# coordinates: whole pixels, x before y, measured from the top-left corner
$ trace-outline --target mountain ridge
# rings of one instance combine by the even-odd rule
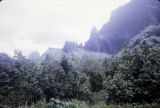
[[[85,44],[84,49],[91,51],[99,52],[103,52],[111,54],[115,54],[117,53],[123,48],[124,44],[128,43],[130,41],[129,40],[142,31],[149,25],[151,24],[156,25],[160,23],[160,13],[159,15],[160,9],[160,2],[157,0],[152,1],[150,0],[131,0],[130,2],[125,5],[121,7],[120,7],[113,12],[110,19],[108,23],[104,24],[100,30],[98,32],[94,27],[91,31],[90,37],[88,41]]]

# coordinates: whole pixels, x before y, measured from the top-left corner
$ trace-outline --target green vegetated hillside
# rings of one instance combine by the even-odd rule
[[[0,53],[0,108],[160,108],[160,24],[160,2],[157,0],[132,0],[129,3],[119,8],[114,11],[109,22],[107,23],[98,31],[94,28],[92,29],[91,36],[84,46],[83,45],[79,45],[73,42],[66,42],[62,49],[49,48],[45,53],[40,56],[37,52],[34,52],[27,57],[24,56],[21,51],[15,51],[14,57],[10,57],[5,53]]]
[[[4,53],[0,53],[0,107],[5,108],[19,108],[17,107],[24,108],[134,108],[159,108],[160,96],[160,40],[160,31],[159,26],[154,25],[146,28],[146,29],[132,39],[130,41],[126,47],[117,55],[108,55],[104,53],[98,53],[86,51],[78,48],[75,50],[68,52],[58,49],[49,48],[42,56],[38,56],[38,54],[33,54],[28,58],[24,56],[20,51],[15,51],[15,57],[10,57]],[[33,59],[32,55],[33,56],[37,59]]]

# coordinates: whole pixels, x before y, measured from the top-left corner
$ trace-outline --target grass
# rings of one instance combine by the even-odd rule
[[[140,105],[132,104],[116,105],[111,104],[109,105],[105,105],[107,104],[100,102],[102,103],[98,103],[94,105],[91,105],[86,102],[82,101],[73,100],[71,101],[62,102],[62,104],[57,104],[57,105],[53,103],[46,103],[45,101],[41,101],[30,106],[29,106],[26,105],[18,108],[160,108],[160,104],[155,104],[157,103],[151,104]]]

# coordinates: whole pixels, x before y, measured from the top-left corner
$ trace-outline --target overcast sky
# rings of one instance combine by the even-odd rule
[[[41,53],[48,49],[48,47],[52,47],[59,48],[63,47],[65,40],[74,41],[78,43],[85,42],[89,37],[90,31],[92,27],[97,27],[98,29],[105,23],[109,20],[111,12],[118,7],[128,2],[130,0],[3,0],[0,4],[0,52],[5,52],[13,56],[14,49],[18,49],[23,51],[25,55],[29,54],[32,51],[38,51]]]

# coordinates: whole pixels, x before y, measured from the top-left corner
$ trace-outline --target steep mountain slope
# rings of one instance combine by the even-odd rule
[[[129,41],[128,47],[131,49],[133,49],[141,45],[145,42],[149,47],[158,47],[156,46],[160,45],[160,25],[158,26],[153,25],[153,26],[146,27],[146,29],[139,34],[138,34]]]
[[[131,2],[115,10],[112,14],[109,22],[105,24],[104,25],[98,32],[96,29],[97,28],[93,28],[91,32],[90,39],[86,42],[84,47],[86,50],[100,52],[104,52],[112,54],[114,54],[121,50],[123,47],[123,45],[129,42],[129,40],[137,34],[141,32],[146,27],[151,24],[157,25],[160,21],[160,2],[157,0],[131,0]]]

